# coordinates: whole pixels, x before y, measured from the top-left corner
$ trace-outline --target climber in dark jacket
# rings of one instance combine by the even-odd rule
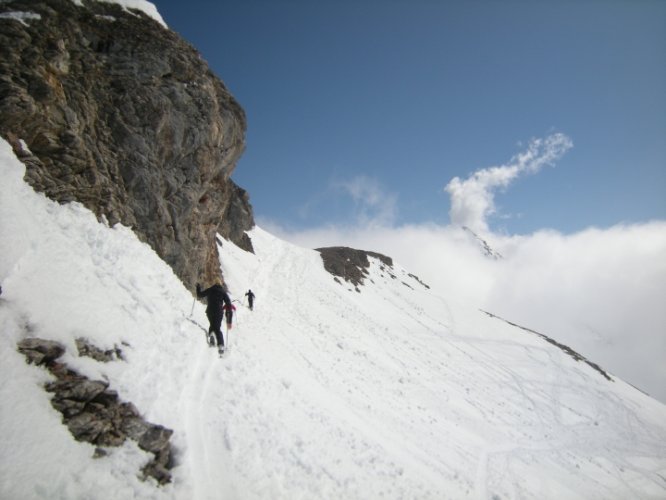
[[[210,324],[208,332],[210,338],[211,331],[215,333],[217,344],[220,351],[224,351],[224,340],[221,329],[221,325],[224,314],[223,307],[232,308],[231,300],[219,281],[206,290],[202,290],[200,284],[196,284],[197,297],[201,298],[206,297],[207,303],[206,314]]]
[[[255,296],[251,289],[244,295],[248,297],[248,300],[249,308],[252,312],[253,308],[253,304]]]

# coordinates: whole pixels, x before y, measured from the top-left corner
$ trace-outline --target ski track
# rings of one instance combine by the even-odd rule
[[[193,366],[187,367],[190,373],[182,395],[181,406],[184,416],[185,441],[188,445],[185,451],[189,473],[190,491],[187,496],[193,500],[210,500],[222,498],[238,498],[231,476],[231,465],[230,448],[224,423],[224,405],[219,401],[225,391],[221,390],[225,380],[224,373],[230,369],[223,364],[228,362],[229,346],[224,358],[220,358],[216,348],[209,347],[201,335],[197,335],[198,343],[194,354],[196,361]]]
[[[213,366],[205,361],[205,353],[202,349],[198,349],[196,364],[192,367],[188,381],[186,392],[183,396],[183,407],[185,411],[185,427],[187,448],[185,452],[190,459],[189,464],[193,500],[206,498],[201,493],[210,490],[210,481],[208,453],[205,440],[202,413],[207,392],[208,375]]]

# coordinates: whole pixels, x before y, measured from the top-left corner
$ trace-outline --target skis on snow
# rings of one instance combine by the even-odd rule
[[[211,332],[207,332],[206,337],[207,345],[212,348],[218,347],[218,354],[220,358],[223,358],[226,351],[226,346],[217,346],[216,337],[215,339],[215,334]]]

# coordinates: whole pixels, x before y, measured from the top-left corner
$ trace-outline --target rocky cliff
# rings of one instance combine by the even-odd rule
[[[117,4],[93,1],[51,0],[13,1],[0,1],[0,132],[27,166],[25,178],[32,186],[58,202],[78,201],[109,222],[129,226],[163,258],[190,289],[197,280],[209,282],[220,274],[215,237],[216,232],[251,251],[251,243],[245,232],[255,224],[247,194],[229,178],[244,148],[245,116],[241,107],[192,46],[141,11],[125,10]]]

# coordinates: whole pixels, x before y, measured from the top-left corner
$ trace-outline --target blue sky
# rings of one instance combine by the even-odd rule
[[[249,191],[257,217],[296,230],[379,217],[385,224],[449,223],[450,199],[444,188],[455,176],[463,179],[479,169],[506,164],[534,138],[564,133],[574,145],[552,165],[514,180],[510,185],[495,192],[495,214],[487,218],[491,230],[512,234],[527,234],[544,227],[570,233],[588,227],[666,219],[666,2],[658,1],[298,1],[154,1],[167,24],[194,45],[243,106],[248,116],[247,148],[233,176],[237,183]],[[363,184],[390,204],[390,214],[350,196],[349,183]]]

